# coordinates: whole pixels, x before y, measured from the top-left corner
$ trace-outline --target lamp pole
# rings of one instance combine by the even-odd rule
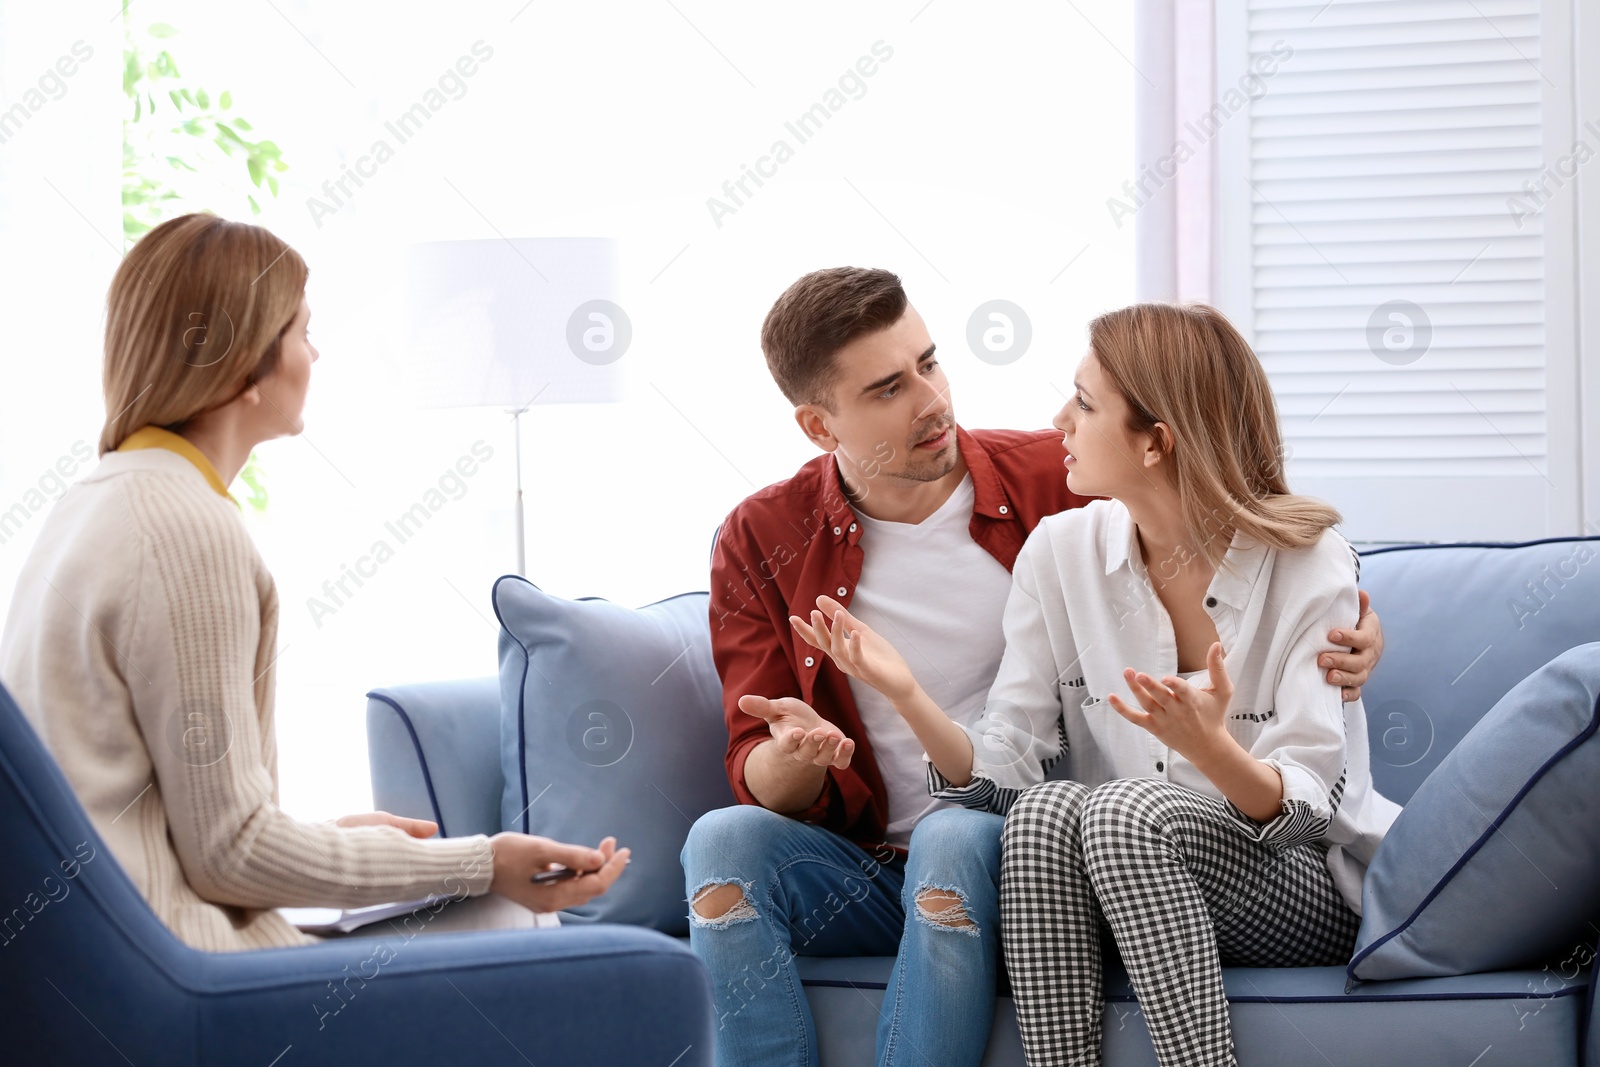
[[[516,479],[515,512],[515,527],[517,574],[526,578],[525,541],[525,521],[523,495],[520,432],[520,416],[528,409],[524,407],[510,410],[513,417]]]

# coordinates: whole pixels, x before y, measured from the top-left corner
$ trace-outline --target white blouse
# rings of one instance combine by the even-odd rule
[[[1375,791],[1370,774],[1366,717],[1361,702],[1342,703],[1340,689],[1327,683],[1317,657],[1336,648],[1326,634],[1357,625],[1359,555],[1331,528],[1309,549],[1276,551],[1238,532],[1207,590],[1204,607],[1216,627],[1235,692],[1227,714],[1227,729],[1246,751],[1281,772],[1284,795],[1279,816],[1262,825],[1241,811],[1184,757],[1117,713],[1106,698],[1113,692],[1138,707],[1121,674],[1129,666],[1159,678],[1177,674],[1177,648],[1171,618],[1151,586],[1128,509],[1119,501],[1099,500],[1040,522],[1018,555],[1004,618],[1005,652],[982,717],[966,729],[974,747],[973,780],[956,788],[928,763],[930,794],[978,809],[1006,813],[1022,790],[1040,782],[1063,757],[1067,765],[1053,774],[1092,786],[1124,777],[1160,777],[1224,802],[1252,839],[1284,846],[1316,841],[1328,844],[1327,865],[1343,898],[1358,915],[1364,871],[1400,807]],[[1178,565],[1175,561],[1155,568],[1161,574]]]

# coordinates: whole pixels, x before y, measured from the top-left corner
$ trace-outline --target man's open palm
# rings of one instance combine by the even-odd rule
[[[837,726],[825,720],[803,701],[790,697],[772,698],[751,694],[739,697],[738,706],[745,713],[765,720],[770,728],[774,744],[779,753],[801,763],[843,770],[849,766],[856,745]]]

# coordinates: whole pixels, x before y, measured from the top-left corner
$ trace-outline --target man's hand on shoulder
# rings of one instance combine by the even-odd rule
[[[1360,699],[1362,686],[1367,683],[1383,652],[1383,634],[1377,613],[1371,609],[1369,594],[1363,590],[1358,595],[1360,617],[1355,630],[1332,630],[1327,638],[1337,645],[1351,648],[1352,654],[1324,653],[1319,658],[1319,665],[1326,669],[1325,678],[1329,684],[1342,686],[1342,701],[1347,703]]]

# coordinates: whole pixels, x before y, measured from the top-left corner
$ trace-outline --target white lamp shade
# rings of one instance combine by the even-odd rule
[[[615,401],[621,398],[621,377],[616,363],[631,342],[631,325],[617,301],[615,242],[608,238],[495,238],[491,239],[418,243],[406,248],[406,378],[412,401],[419,407],[493,406],[516,410],[535,404]]]

